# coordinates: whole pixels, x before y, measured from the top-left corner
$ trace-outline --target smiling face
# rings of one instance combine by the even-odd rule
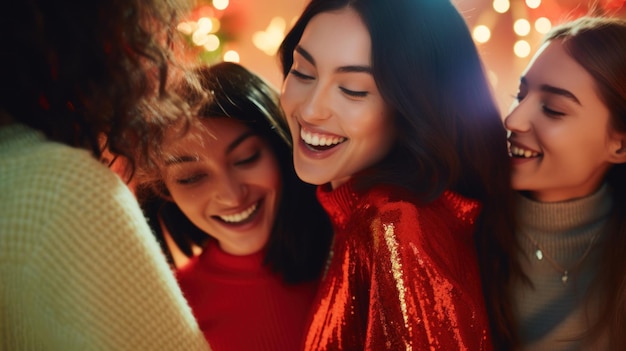
[[[174,201],[188,218],[198,227],[216,239],[223,251],[236,255],[245,255],[257,252],[263,248],[269,239],[278,208],[281,189],[281,183],[279,166],[273,152],[265,141],[251,132],[249,128],[241,122],[226,118],[205,119],[200,126],[196,125],[181,139],[175,131],[170,132],[163,147],[166,156],[161,166],[161,172],[166,186]]]
[[[287,117],[294,143],[294,161],[296,172],[301,179],[312,184],[324,184],[330,182],[333,187],[337,187],[355,174],[372,166],[384,158],[391,148],[394,139],[395,127],[392,116],[380,94],[371,71],[371,40],[367,29],[356,12],[348,7],[338,11],[318,14],[309,22],[294,52],[293,65],[283,84],[281,98],[281,104]]]
[[[506,128],[512,132],[509,139],[513,165],[512,186],[516,189],[529,191],[536,200],[547,202],[562,201],[586,196],[594,192],[600,185],[605,174],[617,157],[622,146],[620,138],[610,128],[610,112],[596,92],[596,85],[591,75],[566,52],[558,39],[543,46],[535,56],[522,77],[517,100],[505,121]]]

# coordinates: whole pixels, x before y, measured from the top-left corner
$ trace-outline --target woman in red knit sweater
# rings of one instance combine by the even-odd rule
[[[303,344],[305,350],[492,350],[474,238],[486,239],[512,230],[508,161],[506,150],[506,134],[490,94],[477,52],[464,20],[449,1],[381,0],[312,0],[286,37],[279,51],[284,77],[281,100],[293,136],[295,169],[301,179],[318,186],[318,198],[333,221],[335,233],[330,263],[320,286]]]
[[[137,190],[159,239],[165,244],[162,228],[166,230],[185,254],[192,256],[192,244],[202,247],[202,253],[177,270],[179,284],[213,350],[246,350],[291,351],[297,348],[302,337],[305,322],[328,251],[332,230],[327,216],[315,198],[315,188],[299,180],[294,173],[288,129],[278,103],[277,93],[259,77],[235,63],[222,63],[198,69],[203,88],[212,93],[212,100],[202,106],[188,133],[181,138],[180,128],[173,126],[164,132],[161,153],[154,156],[156,167],[143,170],[153,179],[145,179]],[[149,192],[160,194],[159,198],[145,198]],[[168,253],[168,245],[162,245]]]

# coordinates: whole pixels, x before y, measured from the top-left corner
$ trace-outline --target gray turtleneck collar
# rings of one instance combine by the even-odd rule
[[[606,228],[612,205],[611,191],[605,183],[599,190],[589,196],[568,201],[549,203],[537,202],[519,194],[517,200],[518,229],[516,236],[522,250],[519,258],[523,269],[533,283],[532,287],[518,281],[514,291],[514,304],[520,328],[521,337],[528,350],[573,350],[581,348],[577,341],[562,341],[575,338],[588,328],[590,322],[594,317],[589,314],[586,303],[594,304],[587,294],[597,273],[599,261],[603,250]],[[548,257],[569,272],[567,282],[562,282],[563,272],[550,263]],[[536,242],[541,248],[543,259],[538,260]],[[585,251],[591,246],[589,253],[585,257]]]

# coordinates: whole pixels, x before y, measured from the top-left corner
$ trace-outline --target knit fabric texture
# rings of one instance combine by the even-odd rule
[[[287,351],[298,350],[302,336],[307,315],[317,288],[317,282],[288,285],[283,281],[280,275],[273,272],[263,262],[265,250],[250,255],[238,256],[229,254],[221,250],[215,241],[211,240],[201,255],[197,256],[177,272],[177,277],[203,332],[214,351]]]
[[[23,125],[15,124],[0,128],[0,351],[38,350],[80,351],[89,350],[205,350],[209,348],[159,248],[133,195],[119,177],[85,151],[49,141],[40,133]]]
[[[518,222],[520,227],[516,235],[522,249],[519,257],[523,270],[530,277],[533,287],[518,281],[514,287],[514,304],[523,344],[525,350],[549,351],[578,350],[582,349],[581,336],[588,328],[589,324],[598,318],[597,313],[598,294],[588,297],[589,290],[597,273],[598,265],[605,240],[606,227],[612,203],[608,186],[604,185],[595,193],[587,197],[564,202],[544,203],[534,201],[520,194],[517,199]],[[549,259],[553,260],[562,268],[568,270],[568,280],[563,282],[563,271],[554,267]],[[543,258],[538,260],[536,243],[540,245]],[[588,254],[584,256],[592,240],[594,241]]]

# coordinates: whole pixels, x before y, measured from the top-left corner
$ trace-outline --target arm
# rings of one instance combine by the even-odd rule
[[[366,346],[368,350],[386,349],[403,350],[407,349],[420,350],[491,350],[487,329],[488,325],[480,289],[480,280],[472,246],[468,247],[450,231],[449,222],[444,218],[439,218],[436,213],[423,211],[407,201],[384,204],[371,227],[374,240],[369,313]],[[453,261],[465,267],[464,277],[460,278],[455,268],[449,264]]]

